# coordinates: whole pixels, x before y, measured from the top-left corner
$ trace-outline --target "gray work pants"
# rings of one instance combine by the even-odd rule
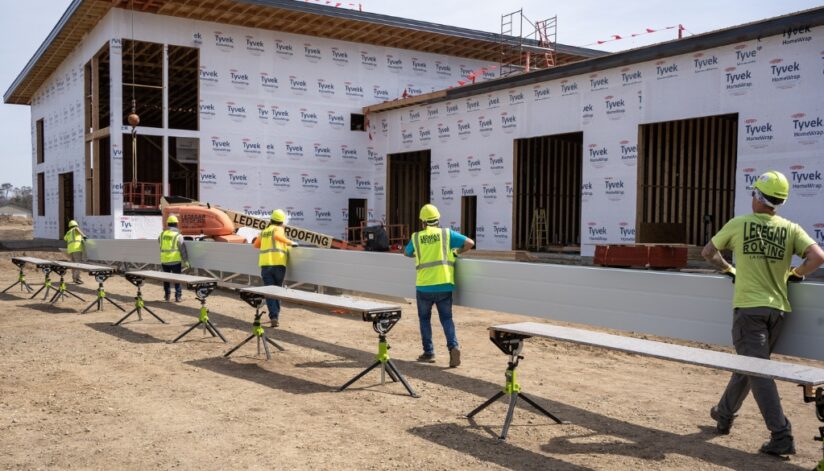
[[[83,262],[84,256],[83,258],[83,253],[83,251],[76,252],[69,254],[72,262],[79,263]],[[80,270],[72,269],[72,278],[75,282],[81,279],[81,274]]]
[[[767,427],[774,437],[780,437],[790,433],[790,425],[783,412],[775,381],[767,378],[750,376],[734,373],[731,378],[726,389],[719,402],[718,407],[721,418],[729,421],[740,408],[751,389]],[[764,307],[754,308],[735,308],[732,333],[734,347],[739,355],[768,359],[781,332],[785,313],[777,309]]]

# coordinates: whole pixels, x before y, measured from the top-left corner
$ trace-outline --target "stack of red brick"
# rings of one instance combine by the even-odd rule
[[[594,264],[611,267],[632,267],[662,269],[673,269],[687,267],[687,246],[683,245],[651,244],[614,245],[608,244],[606,245],[596,245]]]

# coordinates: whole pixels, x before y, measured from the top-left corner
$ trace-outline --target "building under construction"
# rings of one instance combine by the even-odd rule
[[[792,196],[783,212],[824,242],[822,133],[821,68],[824,12],[821,8],[615,54],[557,44],[554,18],[529,23],[520,11],[502,16],[501,33],[496,34],[288,0],[244,1],[76,0],[4,96],[6,103],[31,105],[35,237],[60,238],[69,219],[76,219],[92,238],[154,238],[161,227],[158,206],[162,195],[185,196],[257,215],[286,207],[292,224],[345,238],[347,227],[378,222],[416,227],[416,210],[428,200],[440,206],[444,222],[476,238],[479,249],[573,250],[591,256],[596,244],[650,242],[701,244],[731,215],[748,210],[751,179],[768,168],[777,168],[793,180]],[[140,117],[137,127],[128,121],[130,113]]]

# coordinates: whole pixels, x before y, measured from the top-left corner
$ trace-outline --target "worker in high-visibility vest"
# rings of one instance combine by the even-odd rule
[[[769,359],[786,317],[792,315],[787,283],[801,281],[824,263],[824,252],[800,225],[778,216],[777,210],[788,200],[790,185],[783,173],[768,170],[753,183],[751,207],[753,213],[738,216],[728,221],[702,250],[702,256],[734,281],[732,341],[737,354],[764,359]],[[750,376],[734,373],[717,405],[711,408],[710,413],[719,434],[729,434],[738,411],[746,397],[752,393],[767,427],[771,433],[771,439],[759,448],[762,453],[782,456],[796,453],[790,422],[784,414],[775,382],[772,378]],[[720,250],[732,250],[737,267],[730,265],[721,255]],[[791,266],[794,256],[803,257],[802,263],[796,267]]]
[[[82,262],[85,245],[86,236],[79,227],[78,223],[74,220],[70,220],[68,224],[68,230],[64,236],[64,239],[67,243],[67,252],[73,262]],[[72,278],[74,283],[78,284],[82,284],[79,270],[72,269]]]
[[[261,270],[261,276],[264,286],[282,286],[284,281],[290,248],[299,245],[285,236],[284,227],[286,220],[286,214],[282,209],[277,209],[272,212],[269,224],[253,242],[254,247],[259,248],[259,266]],[[266,298],[271,328],[279,327],[280,302],[276,299]]]
[[[454,270],[456,255],[470,249],[475,245],[473,240],[451,229],[439,227],[440,212],[433,204],[425,204],[420,211],[420,219],[424,225],[424,229],[414,233],[405,248],[404,254],[409,257],[414,257],[416,262],[416,298],[423,352],[416,360],[431,363],[435,361],[434,345],[432,338],[431,315],[433,303],[437,308],[446,339],[450,357],[449,366],[453,368],[460,365],[460,350],[452,317],[452,294],[455,284]]]
[[[184,244],[182,244],[181,236],[178,229],[178,218],[174,215],[170,215],[166,221],[167,229],[163,231],[158,238],[160,245],[160,255],[162,271],[172,273],[181,273],[184,264],[188,265]],[[170,302],[170,282],[163,282],[164,294],[164,301]],[[182,297],[182,291],[180,283],[175,283],[175,302],[180,302]]]

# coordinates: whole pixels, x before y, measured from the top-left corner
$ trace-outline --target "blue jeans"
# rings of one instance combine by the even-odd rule
[[[165,272],[180,274],[182,271],[182,262],[175,262],[177,263],[162,264],[162,271]],[[182,291],[180,283],[175,283],[175,295],[176,299],[182,297]],[[166,298],[170,296],[170,282],[163,282],[164,294]]]
[[[452,349],[459,346],[456,335],[455,326],[452,317],[452,292],[426,292],[416,291],[417,306],[422,342],[424,353],[434,354],[434,347],[432,337],[431,315],[433,304],[437,307],[439,318],[444,331],[448,349]]]
[[[286,267],[282,265],[276,265],[274,266],[265,266],[261,267],[261,276],[264,286],[283,286],[283,282],[285,277]],[[278,319],[280,310],[280,301],[276,299],[267,298],[266,302],[269,312],[269,318],[273,320]]]

